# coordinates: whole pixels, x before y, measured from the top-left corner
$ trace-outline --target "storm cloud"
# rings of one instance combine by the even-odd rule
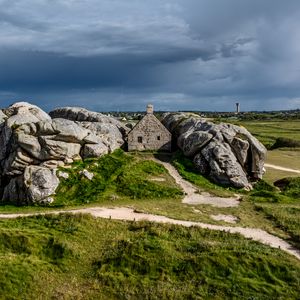
[[[239,101],[243,110],[291,109],[300,107],[300,4],[298,0],[150,0],[9,0],[0,0],[0,107],[19,100],[26,100],[39,105],[48,110],[58,106],[74,105],[102,111],[109,110],[142,110],[147,102],[153,102],[158,110],[202,110],[225,111],[234,109],[234,103]]]

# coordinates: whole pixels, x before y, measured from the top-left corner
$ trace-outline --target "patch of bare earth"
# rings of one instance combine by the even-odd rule
[[[238,218],[232,215],[229,215],[219,214],[217,215],[210,215],[210,217],[214,220],[219,221],[223,221],[225,222],[234,224],[237,223],[238,219]]]

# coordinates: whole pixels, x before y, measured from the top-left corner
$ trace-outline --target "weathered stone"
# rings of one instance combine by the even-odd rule
[[[69,177],[69,173],[61,171],[58,171],[57,174],[58,177],[61,178],[68,179]]]
[[[232,140],[232,141],[230,144],[233,149],[236,156],[239,162],[242,166],[244,166],[246,165],[248,152],[249,146],[249,142],[236,137],[235,136]]]
[[[87,158],[95,158],[100,157],[104,155],[109,153],[109,150],[107,146],[102,143],[97,143],[99,144],[86,144],[83,149],[82,156],[84,159]]]
[[[94,174],[85,169],[81,171],[80,170],[80,174],[87,178],[88,180],[92,180],[94,176]]]
[[[85,128],[90,130],[93,134],[93,135],[88,136],[85,138],[85,142],[89,144],[92,143],[104,143],[107,147],[109,150],[109,152],[113,152],[115,150],[119,148],[124,144],[124,140],[123,135],[119,128],[113,124],[109,123],[105,124],[100,122],[78,122],[81,126]]]
[[[58,108],[50,112],[49,114],[53,119],[58,118],[68,119],[73,121],[88,122],[93,122],[104,123],[109,124],[109,123],[113,124],[117,126],[123,127],[122,123],[121,123],[117,120],[113,118],[97,112],[93,112],[79,107],[64,107],[62,108]]]
[[[1,124],[0,125],[0,161],[4,159],[8,154],[11,147],[10,141],[12,134],[12,129],[9,127],[4,123],[3,123]]]
[[[201,153],[197,153],[199,154],[196,154],[193,160],[196,170],[197,170],[203,175],[208,175],[210,168],[208,163],[204,157]]]
[[[8,118],[7,117],[2,111],[1,109],[0,112],[0,124],[4,122],[6,122],[4,121]]]
[[[188,131],[178,137],[178,143],[181,147],[180,148],[182,149],[185,156],[193,156],[198,152],[213,138],[213,135],[207,132],[203,131]]]
[[[190,117],[189,114],[177,113],[164,114],[163,124],[174,133],[177,140],[177,144],[187,157],[194,157],[195,167],[203,174],[209,174],[208,176],[217,183],[238,187],[251,188],[251,184],[248,178],[253,179],[261,178],[264,172],[264,163],[266,151],[265,147],[244,128],[235,125],[223,123],[215,124],[195,116]],[[205,163],[208,162],[208,168]]]
[[[53,196],[55,193],[55,191],[59,184],[59,180],[56,175],[56,170],[46,168],[38,166],[30,166],[25,168],[24,175],[24,183],[26,191],[26,195],[28,200],[28,202],[32,203],[47,204],[54,202]]]
[[[47,160],[40,164],[41,167],[45,167],[51,169],[57,169],[58,167],[62,167],[66,164],[62,161],[58,160]]]
[[[69,120],[58,118],[60,119],[53,119],[52,121],[52,125],[55,135],[53,138],[53,140],[66,142],[70,143],[74,143],[83,144],[86,137],[92,133],[88,130],[80,126],[74,122]]]
[[[76,160],[81,159],[80,155],[81,145],[79,145],[81,144],[61,142],[63,141],[52,140],[52,136],[44,136],[39,138],[39,141],[41,145],[42,149],[40,155],[40,159],[43,160],[61,160],[66,161],[64,160],[69,159]]]
[[[21,175],[26,167],[27,166],[31,164],[38,163],[38,161],[31,157],[21,148],[17,148],[15,151],[11,152],[7,158],[1,162],[2,171],[2,175],[11,176]]]
[[[3,109],[3,113],[9,118],[6,121],[8,127],[16,126],[27,123],[35,123],[42,120],[49,120],[51,119],[49,115],[36,106],[28,103],[26,102],[18,102],[5,109]]]
[[[81,109],[74,109],[70,108],[59,111],[55,119],[51,120],[48,114],[35,106],[24,102],[20,102],[0,111],[0,198],[2,202],[19,204],[46,203],[53,201],[53,195],[59,181],[56,175],[57,168],[71,163],[84,157],[97,157],[115,150],[124,144],[124,135],[127,129],[118,121],[111,117]],[[61,119],[65,116],[71,119]],[[90,178],[90,174],[85,174]]]
[[[32,135],[26,134],[19,130],[18,130],[14,132],[14,136],[15,134],[17,144],[24,150],[30,154],[33,157],[37,159],[43,159],[41,155],[41,153],[42,149],[38,138]]]

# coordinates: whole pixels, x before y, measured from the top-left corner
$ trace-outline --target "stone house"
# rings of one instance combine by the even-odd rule
[[[148,104],[147,109],[147,113],[135,126],[128,134],[128,151],[158,150],[167,151],[171,151],[171,143],[172,135],[160,121],[154,116],[153,111],[153,105]]]

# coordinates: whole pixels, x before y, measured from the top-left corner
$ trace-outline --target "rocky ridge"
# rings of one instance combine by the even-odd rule
[[[267,150],[263,145],[244,128],[235,125],[223,123],[215,124],[199,117],[200,116],[183,113],[168,113],[163,116],[162,123],[166,126],[173,135],[178,147],[183,151],[184,155],[192,159],[195,167],[201,174],[209,177],[210,179],[219,184],[241,188],[252,189],[251,182],[262,178],[264,171],[264,161]]]
[[[21,205],[36,204],[48,204],[53,202],[55,192],[59,184],[59,179],[67,175],[63,172],[57,172],[57,168],[71,163],[76,160],[97,157],[110,153],[124,145],[129,129],[116,119],[81,108],[68,107],[55,109],[48,114],[36,106],[25,102],[18,102],[0,111],[0,203],[11,203]],[[215,124],[194,115],[179,113],[169,113],[164,115],[162,122],[170,131],[184,155],[193,159],[195,166],[200,173],[209,177],[217,183],[236,187],[251,188],[251,181],[261,178],[264,171],[264,162],[266,151],[263,145],[244,128],[226,123]],[[93,174],[82,174],[91,180]]]
[[[124,144],[124,136],[127,130],[122,124],[115,119],[96,112],[92,112],[79,108],[62,108],[54,110],[49,115],[36,106],[25,102],[18,102],[5,109],[0,110],[0,202],[5,202],[23,205],[36,203],[43,204],[51,203],[57,187],[59,183],[59,179],[56,174],[57,168],[81,159],[100,156],[111,152],[120,147]]]

